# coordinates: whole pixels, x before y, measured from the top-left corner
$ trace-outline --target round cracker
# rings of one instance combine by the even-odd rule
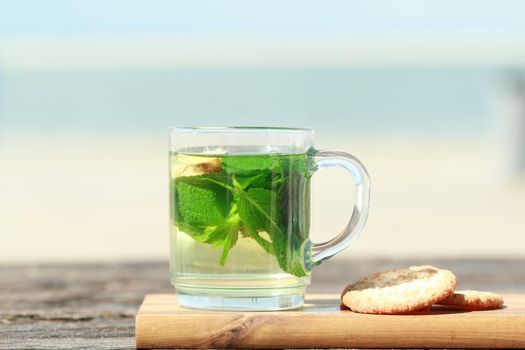
[[[411,267],[392,270],[371,275],[347,286],[341,296],[343,304],[353,311],[361,313],[388,314],[404,313],[429,308],[433,304],[444,299],[453,293],[456,285],[456,277],[452,272],[431,266],[411,266]]]
[[[502,307],[504,302],[502,297],[495,293],[470,290],[464,290],[460,291],[457,291],[452,294],[443,300],[436,303],[440,305],[459,307],[464,309],[475,310],[482,310],[497,309]]]

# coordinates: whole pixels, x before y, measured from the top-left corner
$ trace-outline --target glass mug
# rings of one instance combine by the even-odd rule
[[[301,128],[229,127],[184,127],[170,129],[170,268],[171,282],[175,286],[179,304],[185,307],[224,310],[283,310],[301,307],[312,268],[349,246],[362,230],[368,214],[369,192],[369,177],[361,162],[348,153],[333,151],[318,151],[313,146],[313,130]],[[356,190],[355,204],[347,227],[333,239],[322,243],[312,243],[309,238],[310,206],[310,178],[317,170],[334,166],[341,167],[349,171],[353,178]]]

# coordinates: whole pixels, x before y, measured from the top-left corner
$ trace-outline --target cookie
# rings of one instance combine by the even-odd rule
[[[392,270],[371,275],[347,286],[341,295],[342,303],[355,312],[379,314],[399,314],[429,308],[433,304],[446,298],[454,292],[456,284],[456,278],[452,272],[431,266],[411,266],[411,267]]]
[[[476,310],[482,310],[497,309],[502,307],[504,302],[502,297],[495,293],[478,291],[468,290],[461,291],[457,291],[448,297],[436,303],[440,305],[458,307],[463,309]]]

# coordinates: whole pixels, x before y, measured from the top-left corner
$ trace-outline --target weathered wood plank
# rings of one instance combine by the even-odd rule
[[[74,265],[0,266],[0,349],[118,349],[134,347],[134,317],[145,294],[152,293],[170,293],[174,290],[168,282],[168,262],[152,263],[90,264]],[[376,259],[358,259],[346,260],[334,259],[319,267],[313,274],[313,282],[308,292],[338,293],[346,283],[366,274],[394,267],[425,263],[451,269],[455,272],[462,288],[486,289],[503,292],[525,292],[525,260],[431,260],[419,261]]]

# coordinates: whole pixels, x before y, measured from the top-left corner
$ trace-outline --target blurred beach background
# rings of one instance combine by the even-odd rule
[[[398,258],[417,257],[525,257],[525,2],[516,1],[238,1],[148,1],[96,0],[88,1],[0,1],[0,263],[150,260],[168,259],[168,126],[233,125],[307,127],[315,128],[317,149],[341,149],[356,155],[368,168],[372,181],[372,198],[369,220],[361,238],[342,255]],[[314,176],[312,237],[319,241],[330,239],[343,228],[352,210],[352,183],[345,172],[328,169]]]

